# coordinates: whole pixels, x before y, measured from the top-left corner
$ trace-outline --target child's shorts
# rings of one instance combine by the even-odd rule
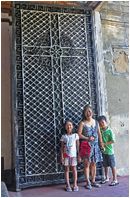
[[[77,164],[77,157],[66,157],[68,158],[64,158],[64,165],[67,166],[76,166]]]
[[[103,154],[103,166],[105,167],[109,167],[110,165],[111,168],[115,167],[115,157],[113,153],[113,155]]]

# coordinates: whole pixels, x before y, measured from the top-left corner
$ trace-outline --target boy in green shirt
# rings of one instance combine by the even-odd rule
[[[99,116],[98,119],[99,125],[101,129],[102,138],[103,142],[103,147],[102,151],[103,157],[103,163],[105,174],[105,180],[102,181],[102,183],[105,183],[109,181],[108,171],[108,167],[110,166],[112,171],[113,179],[113,180],[110,184],[110,186],[114,186],[120,183],[117,181],[117,177],[115,164],[115,160],[113,144],[115,141],[115,137],[111,129],[108,127],[106,117],[104,116]]]

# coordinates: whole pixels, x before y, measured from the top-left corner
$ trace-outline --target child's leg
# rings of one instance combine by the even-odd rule
[[[108,167],[104,167],[105,179],[108,180],[109,180],[108,171]]]
[[[109,182],[108,168],[110,167],[105,166],[107,167],[103,167],[104,171],[104,176],[103,174],[104,177],[102,181],[101,180],[101,184],[106,184],[104,183]]]
[[[113,181],[117,181],[116,167],[115,164],[115,156],[114,155],[110,155],[109,157],[109,161],[112,172],[113,177]]]
[[[77,187],[77,170],[76,166],[72,166],[72,169],[74,181],[74,187]]]
[[[109,180],[108,171],[108,169],[110,165],[109,159],[109,155],[105,154],[103,154],[103,164],[105,176],[105,180]]]
[[[113,181],[117,181],[117,180],[116,167],[111,167],[112,171],[113,179]]]
[[[116,167],[115,166],[113,167],[111,166],[113,178],[113,181],[108,185],[113,186],[115,186],[120,183],[117,181]]]
[[[70,186],[69,177],[69,166],[65,166],[65,173],[66,185],[69,186]]]

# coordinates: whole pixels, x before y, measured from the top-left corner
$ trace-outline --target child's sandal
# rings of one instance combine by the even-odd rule
[[[88,183],[85,187],[86,189],[91,190],[92,188],[91,183]]]

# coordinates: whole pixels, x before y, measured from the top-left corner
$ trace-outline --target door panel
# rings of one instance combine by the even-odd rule
[[[14,48],[15,52],[14,67],[15,78],[13,80],[13,85],[14,91],[13,95],[14,99],[13,113],[14,119],[14,139],[16,140],[15,144],[16,184],[16,189],[39,185],[64,182],[64,173],[63,168],[60,163],[60,139],[63,133],[63,124],[66,119],[72,119],[76,128],[81,118],[83,108],[87,103],[93,105],[95,113],[97,114],[96,103],[96,91],[94,67],[94,63],[92,43],[91,11],[77,10],[64,8],[48,7],[41,5],[20,3],[14,2],[14,6],[13,11],[14,15],[13,22]],[[82,166],[78,167],[79,172],[82,172]]]

